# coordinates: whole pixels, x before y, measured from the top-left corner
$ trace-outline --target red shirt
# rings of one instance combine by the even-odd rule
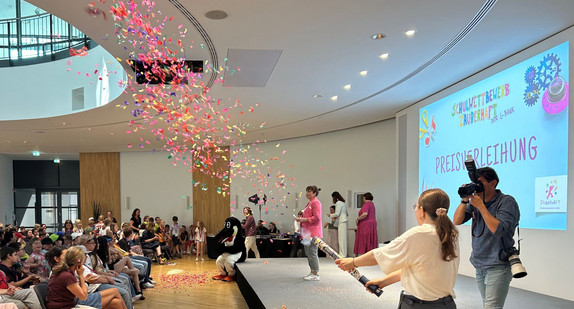
[[[4,273],[0,271],[0,289],[8,289],[9,286]]]
[[[74,274],[69,271],[63,271],[57,276],[52,275],[49,281],[48,287],[47,304],[47,308],[52,309],[67,309],[72,308],[76,306],[76,301],[75,296],[67,287],[78,282]]]

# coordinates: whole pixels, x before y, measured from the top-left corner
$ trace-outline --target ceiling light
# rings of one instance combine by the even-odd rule
[[[313,98],[320,98],[324,96],[321,94],[315,94],[314,93]]]
[[[366,76],[368,72],[369,71],[364,70],[360,72],[361,77],[362,76]]]
[[[62,125],[67,125],[67,123],[65,122],[61,122]]]
[[[38,151],[34,151],[33,150],[32,155],[37,157],[40,156],[40,152]]]
[[[333,101],[337,101],[338,97],[339,96],[332,96],[330,99]]]
[[[411,37],[412,35],[413,37],[416,31],[414,30],[409,30],[405,32],[405,35]]]
[[[379,56],[381,59],[387,59],[389,55],[389,53],[384,53]]]
[[[60,159],[58,158],[54,158],[53,162],[56,163],[60,163]]]
[[[370,37],[375,40],[382,39],[386,37],[386,35],[382,33],[378,33],[374,34]]]
[[[343,87],[345,90],[350,90],[352,86],[351,84],[348,84]]]

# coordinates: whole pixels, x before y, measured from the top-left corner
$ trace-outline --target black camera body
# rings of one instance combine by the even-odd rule
[[[458,191],[459,197],[463,198],[472,194],[475,192],[480,193],[484,191],[484,187],[481,181],[478,180],[479,177],[474,159],[469,154],[466,161],[465,159],[465,164],[471,183],[465,184],[459,187]]]
[[[501,250],[499,254],[499,259],[502,261],[508,261],[511,256],[514,255],[518,255],[520,254],[519,250],[514,247],[513,247],[509,250]]]

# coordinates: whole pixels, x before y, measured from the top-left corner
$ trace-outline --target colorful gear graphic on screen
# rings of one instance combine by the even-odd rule
[[[524,95],[524,102],[525,102],[527,106],[533,106],[538,101],[540,92],[539,85],[536,83],[532,83],[527,85]]]
[[[554,79],[560,72],[560,68],[561,64],[560,65],[559,58],[554,54],[547,54],[540,63],[536,73],[537,75],[537,80],[539,85],[541,89],[546,89]]]
[[[536,68],[533,66],[529,66],[526,71],[525,74],[524,78],[526,83],[528,84],[532,84],[535,80],[536,76]]]

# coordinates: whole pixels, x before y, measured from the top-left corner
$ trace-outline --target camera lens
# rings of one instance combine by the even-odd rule
[[[514,254],[509,257],[509,261],[511,268],[511,272],[514,278],[521,278],[526,276],[527,274],[525,267],[522,265],[521,260],[520,260],[518,255]]]

